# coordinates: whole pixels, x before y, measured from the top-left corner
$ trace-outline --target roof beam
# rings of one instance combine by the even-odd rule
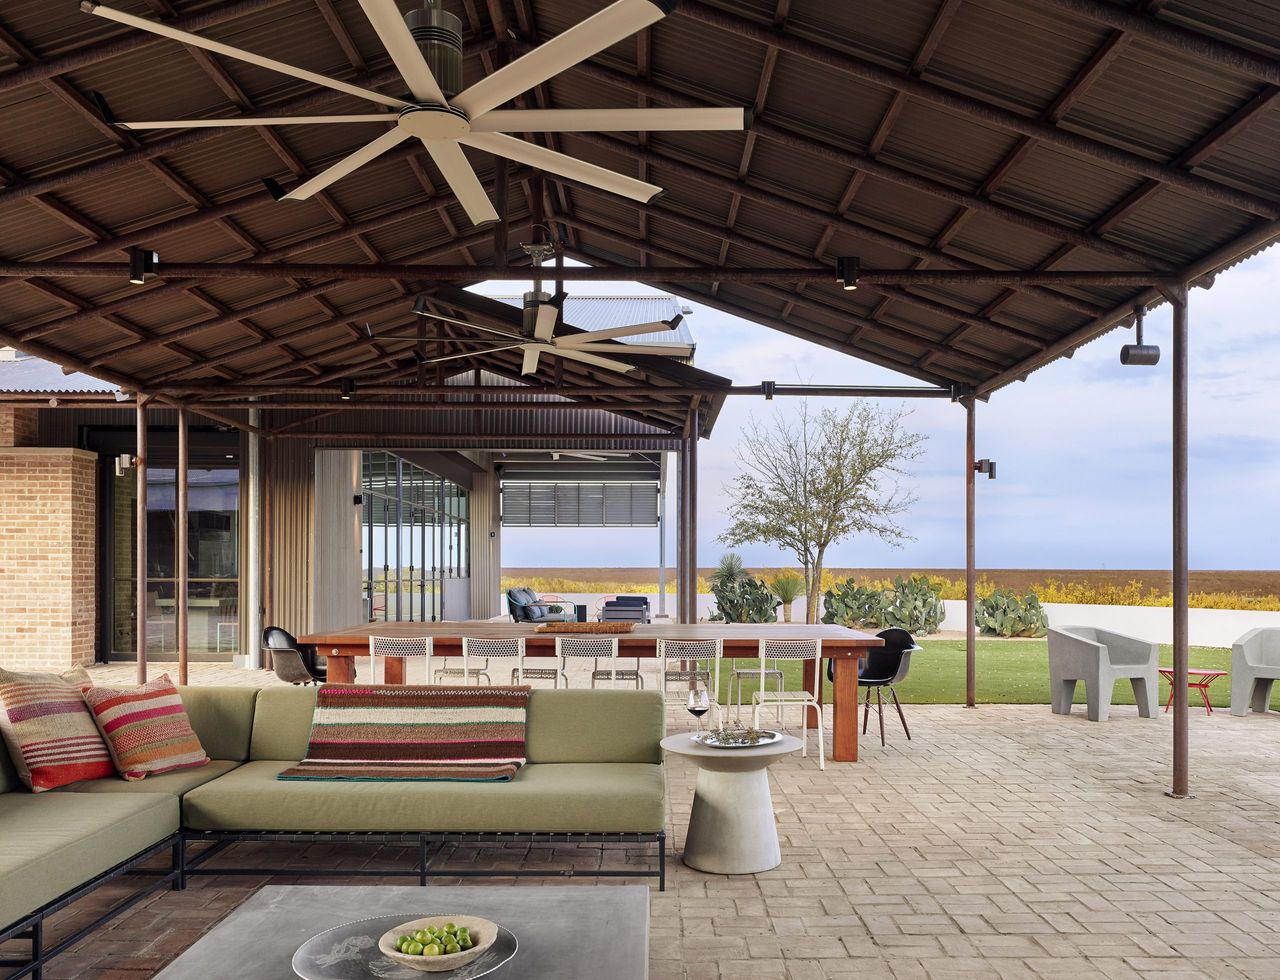
[[[162,274],[191,279],[237,279],[342,278],[350,280],[433,280],[438,282],[473,283],[480,277],[497,281],[524,281],[530,278],[529,270],[522,267],[503,269],[465,265],[438,265],[428,266],[388,263],[353,264],[249,263],[212,263],[173,263],[162,266]],[[1149,272],[1114,271],[922,270],[864,269],[860,275],[867,284],[897,285],[942,284],[988,285],[1065,285],[1110,287],[1144,286],[1174,279]],[[804,281],[834,282],[834,271],[828,266],[801,268],[696,266],[661,267],[661,274],[670,282],[763,281],[790,283]],[[125,281],[129,271],[127,263],[40,263],[0,262],[0,278],[28,278],[35,275],[59,278],[115,278]],[[568,267],[557,273],[559,279],[576,282],[639,281],[652,269],[636,266]]]
[[[800,37],[710,6],[698,0],[684,0],[674,16],[688,17],[716,29],[811,60],[846,75],[905,94],[982,123],[1035,138],[1047,144],[1100,161],[1119,170],[1163,182],[1194,197],[1270,219],[1280,218],[1280,202],[1270,200],[1150,159],[1093,138],[1074,133],[910,75],[844,52],[830,45]]]

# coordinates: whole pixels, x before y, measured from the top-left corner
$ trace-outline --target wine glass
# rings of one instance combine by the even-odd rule
[[[700,730],[702,727],[702,718],[710,709],[710,701],[708,693],[705,687],[698,686],[690,689],[685,709],[698,720]]]

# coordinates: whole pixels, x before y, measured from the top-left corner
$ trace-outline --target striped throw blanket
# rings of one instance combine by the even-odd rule
[[[282,780],[421,781],[509,781],[524,763],[528,687],[465,687],[386,685],[323,685],[318,691],[306,759],[277,776]]]

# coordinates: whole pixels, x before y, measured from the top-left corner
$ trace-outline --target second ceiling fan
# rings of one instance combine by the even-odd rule
[[[411,97],[398,98],[302,69],[88,0],[81,1],[83,11],[385,106],[381,112],[367,114],[220,118],[114,122],[126,130],[172,128],[395,123],[393,127],[282,196],[286,199],[303,201],[409,139],[420,140],[474,225],[499,218],[462,146],[468,146],[644,203],[663,193],[660,187],[514,137],[508,133],[629,131],[742,130],[749,124],[749,110],[741,108],[502,109],[498,107],[667,16],[676,6],[675,0],[619,0],[462,90],[462,24],[436,0],[402,16],[395,0],[358,0],[407,86]]]

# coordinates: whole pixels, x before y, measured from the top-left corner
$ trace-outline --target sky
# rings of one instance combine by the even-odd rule
[[[1146,315],[1145,340],[1163,348],[1156,367],[1121,367],[1118,349],[1132,340],[1132,330],[1114,330],[977,405],[977,455],[998,461],[998,478],[977,483],[977,561],[980,568],[1157,569],[1171,566],[1171,437],[1170,308],[1165,304]],[[1273,248],[1218,276],[1212,290],[1193,289],[1190,301],[1190,565],[1198,569],[1277,569],[1280,561],[1280,248]],[[918,499],[900,521],[913,539],[896,548],[867,537],[852,537],[830,549],[828,567],[957,568],[964,564],[964,410],[947,400],[906,401],[912,428],[928,436],[924,454],[912,464],[905,482]],[[697,344],[695,366],[740,383],[914,384],[919,381],[682,299],[695,309],[689,323]],[[656,529],[505,529],[502,544],[504,567],[655,566],[659,549]],[[724,490],[736,471],[735,447],[748,420],[797,410],[799,399],[729,397],[710,438],[699,445],[698,555],[700,566],[711,566],[728,549],[716,539],[728,522]],[[751,567],[794,565],[796,560],[768,545],[734,548]],[[635,284],[580,283],[571,290],[627,294],[653,292]],[[847,407],[847,399],[810,399],[812,409]],[[510,293],[511,283],[478,286],[480,293]],[[674,529],[667,540],[669,561],[674,557]]]

